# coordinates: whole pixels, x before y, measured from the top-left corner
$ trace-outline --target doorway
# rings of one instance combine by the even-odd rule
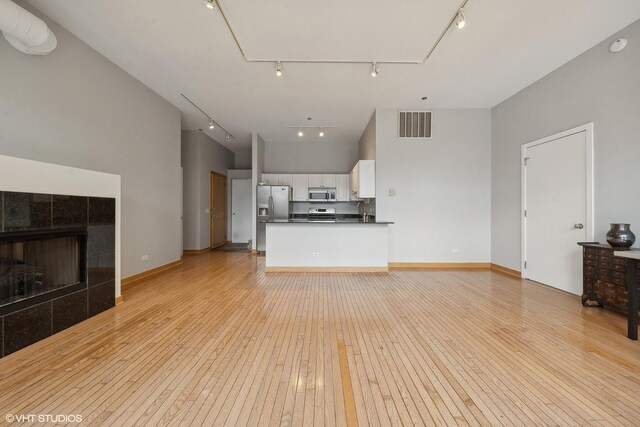
[[[224,245],[227,241],[227,191],[226,176],[211,171],[210,180],[210,247],[213,248]]]
[[[593,200],[593,123],[522,145],[522,277],[577,295],[582,294],[582,250],[576,243],[593,240],[594,229]]]
[[[251,238],[252,226],[251,228],[252,210],[252,190],[251,179],[231,179],[231,191],[232,195],[231,200],[232,209],[231,226],[231,239],[233,243],[248,243]]]

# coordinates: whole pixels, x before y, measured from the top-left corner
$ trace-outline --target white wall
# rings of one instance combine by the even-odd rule
[[[377,109],[376,117],[376,219],[396,222],[389,229],[389,262],[490,262],[491,212],[491,110],[433,110],[433,138],[429,140],[398,140],[397,135],[397,109]],[[396,197],[389,196],[390,188],[396,191]],[[459,254],[453,254],[451,249],[459,249]]]
[[[265,142],[260,135],[253,131],[252,136],[252,212],[252,241],[253,249],[257,248],[256,247],[257,224],[256,187],[261,180],[261,176],[264,171],[265,159]]]
[[[99,197],[116,198],[115,269],[115,298],[121,294],[121,176],[97,172],[12,157],[0,155],[0,191],[7,191]]]
[[[375,110],[363,133],[358,143],[359,149],[359,156],[358,160],[375,160],[376,156],[376,113]]]
[[[184,171],[183,191],[184,233],[184,250],[200,250],[210,246],[210,215],[207,211],[210,207],[210,173],[215,172],[226,176],[228,170],[234,168],[235,154],[200,131],[182,131],[182,164]]]
[[[0,37],[0,154],[119,175],[122,179],[122,276],[126,277],[180,259],[181,254],[180,229],[180,134],[181,118],[180,111],[128,74],[26,3],[20,3],[46,21],[58,39],[58,47],[52,54],[42,57],[22,54]],[[141,261],[141,255],[149,255],[149,261]]]
[[[310,141],[301,137],[300,141],[290,142],[277,142],[269,141],[265,143],[264,172],[269,173],[349,173],[358,160],[358,141],[349,142],[316,140]]]
[[[604,242],[610,221],[632,223],[632,229],[640,237],[640,198],[637,193],[640,174],[640,20],[624,29],[492,109],[492,156],[492,262],[520,271],[521,248],[520,219],[521,200],[520,149],[522,144],[590,122],[594,122],[595,198],[595,239]],[[610,43],[620,36],[629,39],[628,48],[614,55],[608,51]]]

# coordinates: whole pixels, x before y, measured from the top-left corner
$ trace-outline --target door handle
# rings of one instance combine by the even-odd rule
[[[574,228],[577,229],[583,229],[584,227],[585,226],[581,223],[577,223],[579,224],[574,224]]]

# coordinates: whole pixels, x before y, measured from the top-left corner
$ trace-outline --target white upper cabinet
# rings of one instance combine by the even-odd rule
[[[375,198],[375,160],[360,160],[355,166],[350,174],[352,199]]]
[[[292,174],[293,199],[295,201],[308,201],[308,186],[309,188],[308,179],[308,174]]]
[[[262,174],[262,182],[267,185],[278,185],[278,174]]]
[[[323,174],[322,177],[322,186],[325,187],[335,188],[337,186],[336,181],[336,175],[334,174]]]
[[[351,201],[351,194],[349,182],[349,174],[339,174],[335,175],[336,179],[336,201]]]
[[[321,174],[309,174],[308,177],[308,185],[310,188],[317,187],[322,187],[323,185],[323,175]]]
[[[292,174],[279,174],[278,177],[278,185],[283,185],[292,186]]]

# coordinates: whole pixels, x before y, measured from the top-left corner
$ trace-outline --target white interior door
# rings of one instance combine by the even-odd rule
[[[582,293],[582,270],[581,249],[576,243],[592,240],[591,187],[591,145],[589,140],[593,134],[585,130],[572,133],[566,133],[561,136],[528,144],[523,149],[524,162],[523,177],[523,277],[578,295]]]
[[[252,192],[251,179],[232,179],[232,243],[247,243],[251,238],[252,226],[251,228],[252,210]]]

